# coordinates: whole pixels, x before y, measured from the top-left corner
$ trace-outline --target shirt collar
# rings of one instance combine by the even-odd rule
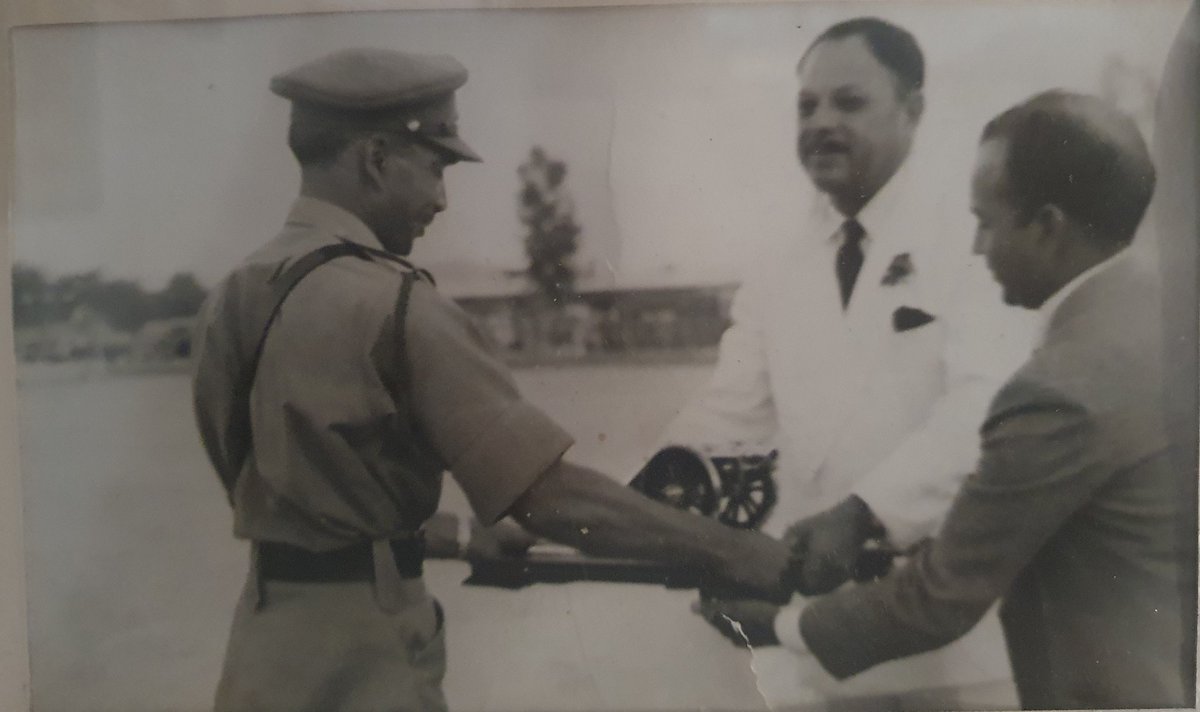
[[[1108,270],[1119,261],[1125,259],[1126,249],[1092,266],[1075,277],[1047,299],[1038,310],[1039,319],[1038,344],[1044,343],[1057,313],[1068,298],[1080,289],[1082,285],[1093,277]]]
[[[385,250],[371,229],[354,214],[334,204],[314,197],[301,196],[293,203],[287,219],[287,223],[309,226],[337,238],[377,250]]]
[[[898,213],[910,204],[909,196],[918,182],[911,151],[892,176],[854,217],[865,229],[868,235],[886,236],[889,232],[888,225],[894,222]]]

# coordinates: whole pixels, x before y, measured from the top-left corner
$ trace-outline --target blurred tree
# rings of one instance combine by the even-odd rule
[[[103,280],[97,270],[66,275],[51,282],[41,270],[32,266],[17,264],[13,270],[13,297],[14,325],[18,327],[35,326],[48,323],[63,322],[84,311],[100,317],[112,328],[127,332],[139,331],[150,319],[189,317],[197,314],[207,293],[192,273],[177,272],[160,292],[149,293],[137,282],[129,280]]]
[[[112,327],[120,331],[134,332],[140,329],[153,315],[154,308],[152,299],[138,283],[127,280],[116,280],[109,282],[100,282],[81,299],[80,303],[89,307],[98,314]]]
[[[553,305],[560,306],[573,294],[576,275],[571,259],[577,249],[577,239],[581,231],[574,218],[574,205],[564,185],[567,169],[564,162],[552,159],[539,147],[535,146],[526,162],[519,167],[518,174],[522,184],[518,214],[527,231],[524,237],[525,252],[529,260],[528,275],[543,296]]]
[[[50,286],[44,274],[37,268],[16,263],[13,268],[12,280],[13,300],[13,319],[15,328],[38,326],[50,320],[51,298]]]
[[[158,318],[165,318],[186,317],[195,315],[199,312],[207,293],[192,273],[179,272],[172,276],[165,288],[155,296],[154,316]]]
[[[63,276],[54,281],[50,288],[48,318],[52,321],[64,321],[70,317],[76,308],[92,300],[101,286],[102,281],[97,270]]]

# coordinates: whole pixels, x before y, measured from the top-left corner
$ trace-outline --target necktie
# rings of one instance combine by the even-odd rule
[[[843,223],[841,229],[843,240],[836,257],[836,272],[839,284],[843,308],[847,308],[853,291],[858,274],[861,269],[864,259],[861,243],[866,234],[862,225],[852,218]]]

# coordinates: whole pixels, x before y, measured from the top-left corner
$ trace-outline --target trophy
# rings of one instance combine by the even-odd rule
[[[769,514],[777,499],[777,490],[773,475],[779,451],[773,450],[766,454],[737,453],[741,445],[734,445],[730,454],[718,455],[681,446],[669,446],[656,453],[630,483],[631,487],[652,498],[678,508],[716,519],[730,526],[756,530]]]

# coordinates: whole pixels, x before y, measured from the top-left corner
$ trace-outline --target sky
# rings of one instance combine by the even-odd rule
[[[458,164],[447,171],[449,207],[418,242],[412,258],[433,270],[448,293],[485,293],[501,285],[500,274],[523,267],[516,170],[535,144],[568,164],[567,182],[583,232],[578,264],[594,286],[716,283],[736,280],[771,241],[795,239],[803,209],[816,199],[794,156],[796,59],[820,29],[853,15],[874,14],[904,25],[919,39],[927,60],[927,109],[915,149],[938,155],[948,197],[967,207],[967,179],[979,130],[992,115],[1040,90],[1056,87],[1113,95],[1147,127],[1152,123],[1154,83],[1187,5],[1181,0],[1044,0],[1003,2],[915,2],[522,10],[403,11],[184,22],[20,28],[14,32],[16,158],[12,218],[15,260],[55,275],[97,269],[107,278],[130,278],[159,289],[175,271],[192,271],[208,286],[279,229],[298,188],[298,170],[285,145],[288,103],[266,90],[271,75],[334,50],[357,45],[454,54],[469,69],[470,79],[458,96],[460,134],[485,158],[483,164]]]

